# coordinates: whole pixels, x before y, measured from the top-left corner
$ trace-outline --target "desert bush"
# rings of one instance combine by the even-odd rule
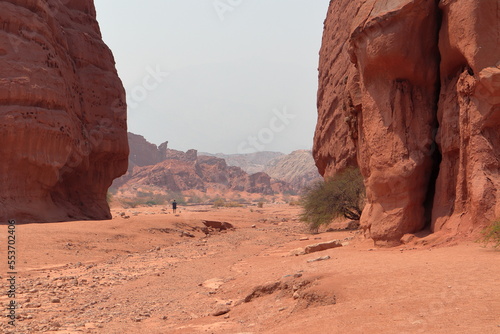
[[[139,190],[139,192],[138,190],[136,194],[138,198],[139,197],[144,198],[146,197],[150,197],[153,196],[153,192],[147,192]]]
[[[119,199],[119,203],[125,208],[136,208],[137,206],[144,205],[146,201],[145,199],[141,199],[136,197],[137,198],[123,198]]]
[[[218,199],[215,199],[213,203],[213,207],[216,208],[224,207],[226,203],[224,199],[220,198],[216,198]]]
[[[257,203],[258,208],[263,208],[264,204],[264,202],[260,201]]]
[[[493,243],[493,248],[498,248],[500,245],[500,220],[497,220],[487,227],[482,231],[482,237],[479,241],[483,243],[484,243],[486,247],[488,244]]]
[[[233,201],[225,203],[225,207],[243,207],[244,205],[240,203],[235,201]]]
[[[186,199],[182,193],[180,192],[170,192],[166,195],[165,196],[165,203],[169,203],[173,201],[174,200],[176,200],[177,204],[180,205],[186,205],[187,203]]]
[[[318,182],[307,189],[301,200],[303,211],[299,218],[306,223],[311,231],[318,231],[319,227],[323,225],[329,225],[333,219],[342,216],[348,219],[355,220],[359,220],[361,215],[365,194],[365,190],[362,177],[358,168],[349,168],[344,171],[327,180]]]
[[[106,195],[106,200],[109,205],[112,201],[113,199],[113,195],[109,190]]]
[[[187,202],[192,204],[196,204],[203,203],[203,199],[199,196],[195,195],[191,195]]]
[[[118,199],[118,202],[125,208],[135,208],[139,206],[146,205],[148,206],[163,205],[168,202],[168,195],[157,193],[141,193],[134,197],[123,197]]]

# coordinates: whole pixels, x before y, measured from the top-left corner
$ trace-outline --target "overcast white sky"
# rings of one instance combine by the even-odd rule
[[[168,140],[170,148],[185,150],[192,148],[211,153],[247,153],[258,150],[280,151],[286,153],[299,149],[311,149],[316,119],[316,104],[318,53],[329,0],[95,0],[97,14],[104,40],[113,51],[119,74],[127,91],[129,131],[142,135],[157,145]]]

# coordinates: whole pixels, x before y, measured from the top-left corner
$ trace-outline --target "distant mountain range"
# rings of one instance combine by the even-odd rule
[[[268,162],[263,171],[273,178],[284,181],[291,185],[294,190],[299,191],[316,181],[322,179],[322,178],[318,171],[310,150],[298,150],[286,155],[280,156]]]
[[[200,152],[199,155],[212,156],[224,159],[229,166],[235,166],[239,167],[250,174],[266,171],[265,170],[270,161],[280,157],[284,156],[284,154],[279,152],[275,152],[263,151],[264,152],[259,152],[247,154],[225,154],[219,153],[215,154]]]
[[[249,154],[236,154],[232,155],[203,153],[198,154],[197,150],[190,150],[186,152],[168,149],[168,141],[158,146],[149,142],[142,136],[130,133],[128,135],[130,149],[128,173],[113,182],[112,189],[125,188],[130,189],[140,186],[150,186],[157,187],[166,191],[180,192],[190,190],[205,192],[210,189],[223,189],[268,195],[282,193],[298,193],[301,189],[320,177],[310,151],[304,150],[295,151],[288,155],[277,152],[260,152]]]
[[[289,184],[294,190],[298,192],[313,182],[322,178],[318,171],[310,150],[298,150],[286,155],[279,152],[269,152],[267,151],[248,154],[220,154],[200,153],[200,155],[216,156],[225,160],[229,166],[235,166],[239,167],[248,173],[264,172],[274,179],[283,181]]]

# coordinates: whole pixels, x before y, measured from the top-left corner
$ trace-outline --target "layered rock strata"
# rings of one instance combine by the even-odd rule
[[[0,130],[0,221],[16,219],[22,222],[35,222],[58,221],[70,219],[105,219],[111,217],[105,195],[113,179],[123,174],[127,168],[128,145],[126,135],[126,116],[125,93],[116,71],[112,53],[102,40],[92,0],[52,0],[44,1],[22,0],[0,1]]]
[[[467,233],[500,215],[497,191],[499,184],[499,77],[499,2],[495,0],[453,0],[447,1],[417,0],[384,1],[378,0],[331,1],[326,21],[320,58],[318,105],[318,122],[315,136],[314,155],[319,171],[327,178],[348,166],[359,165],[367,188],[367,204],[362,215],[361,224],[369,236],[379,245],[396,245],[404,234],[417,232],[427,226],[434,231]]]
[[[142,167],[136,166],[125,175],[115,181],[113,185],[114,190],[124,190],[136,188],[140,186],[155,187],[167,192],[180,192],[194,190],[205,192],[209,190],[227,190],[239,192],[257,193],[267,195],[282,193],[291,191],[291,187],[283,181],[275,180],[265,173],[261,172],[252,174],[248,174],[240,168],[235,166],[228,166],[225,160],[212,156],[198,156],[197,150],[189,150],[185,152],[166,148],[166,144],[162,144],[163,149],[158,148],[164,158],[159,163]]]

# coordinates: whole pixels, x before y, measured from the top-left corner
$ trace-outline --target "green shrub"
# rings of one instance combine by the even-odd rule
[[[497,220],[487,227],[482,231],[482,237],[479,241],[483,243],[484,243],[486,247],[489,243],[493,243],[493,248],[498,248],[500,245],[500,220]]]
[[[216,208],[224,207],[226,203],[224,199],[220,198],[217,198],[213,203],[213,207]]]
[[[348,219],[355,220],[359,220],[361,215],[365,194],[363,179],[358,168],[351,167],[327,180],[318,182],[307,189],[301,200],[303,211],[300,216],[301,220],[308,224],[310,231],[318,231],[319,227],[323,225],[329,225],[333,219],[342,216]]]

